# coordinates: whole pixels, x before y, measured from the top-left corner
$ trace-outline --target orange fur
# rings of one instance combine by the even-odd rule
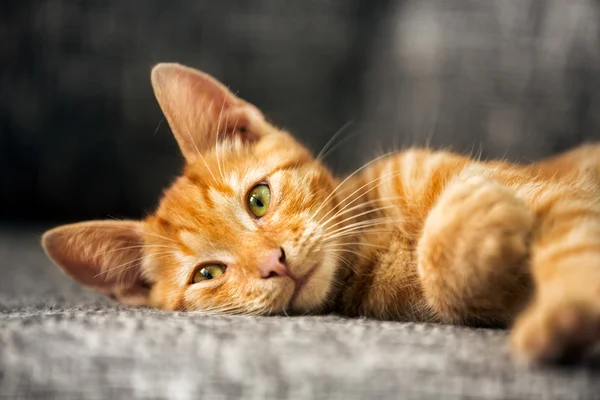
[[[543,361],[564,355],[574,348],[588,348],[600,339],[600,145],[588,145],[538,163],[523,166],[498,161],[484,162],[448,152],[412,149],[379,158],[343,180],[334,179],[325,166],[287,133],[269,124],[255,107],[238,98],[208,75],[174,64],[160,64],[152,72],[154,90],[187,162],[184,172],[165,193],[156,211],[141,222],[92,222],[58,227],[44,234],[43,244],[50,257],[74,278],[125,303],[144,304],[163,309],[256,314],[338,312],[351,316],[450,323],[513,325],[512,343],[516,355],[528,361]],[[261,181],[269,184],[272,198],[267,214],[258,220],[246,208],[248,190]],[[285,251],[286,275],[265,278],[258,272],[268,253],[281,248]],[[207,261],[227,266],[224,275],[192,285],[194,270]]]

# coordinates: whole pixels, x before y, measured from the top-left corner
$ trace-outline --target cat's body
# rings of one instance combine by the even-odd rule
[[[151,74],[155,92],[187,162],[184,173],[166,192],[156,211],[143,221],[99,221],[62,226],[46,233],[42,242],[51,258],[75,279],[123,302],[174,310],[264,314],[337,312],[346,315],[387,319],[472,324],[514,325],[512,338],[514,353],[528,361],[543,361],[567,355],[571,350],[593,346],[600,336],[600,145],[588,145],[552,159],[528,165],[481,161],[447,152],[414,149],[381,157],[344,179],[335,179],[322,164],[288,134],[267,123],[257,109],[233,95],[208,76],[175,64],[158,65]]]
[[[352,239],[361,243],[353,248],[361,255],[351,254],[353,268],[343,277],[344,289],[339,295],[335,308],[345,314],[388,319],[507,325],[511,323],[533,293],[530,264],[532,248],[541,256],[546,251],[563,250],[570,245],[579,247],[583,243],[553,243],[538,245],[552,230],[544,225],[548,213],[569,213],[565,220],[575,228],[577,217],[585,219],[586,226],[600,209],[600,145],[586,145],[558,157],[527,165],[517,165],[499,161],[483,162],[448,152],[423,149],[411,149],[389,156],[367,168],[362,175],[346,183],[350,192],[363,187],[370,191],[359,200],[371,204],[354,211],[368,214],[362,218],[388,220],[388,224],[378,224],[371,235],[366,228]],[[382,209],[375,213],[367,211],[376,208]]]

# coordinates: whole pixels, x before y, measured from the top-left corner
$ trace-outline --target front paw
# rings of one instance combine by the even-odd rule
[[[566,296],[558,291],[551,293],[547,291],[528,308],[518,319],[511,333],[511,352],[516,360],[529,365],[545,363],[576,360],[596,344],[600,342],[600,304],[597,300],[597,296],[581,296],[581,288],[586,286],[585,283],[578,288],[579,293],[570,296]]]
[[[442,194],[437,204],[427,217],[418,250],[419,266],[423,287],[430,306],[442,322],[461,322],[508,323],[522,306],[530,292],[531,282],[527,265],[533,221],[533,215],[523,202],[508,188],[492,180],[479,176],[473,176],[452,183]]]

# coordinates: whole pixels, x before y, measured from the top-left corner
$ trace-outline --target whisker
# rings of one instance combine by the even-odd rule
[[[344,205],[340,211],[342,211],[362,197],[378,187],[387,181],[381,181],[376,185],[358,196],[350,201],[349,203],[345,204],[344,203],[351,197],[361,190],[367,186],[372,184],[390,175],[390,179],[401,172],[398,171],[392,171],[392,172],[385,174],[374,179],[366,183],[344,198],[340,203]],[[317,223],[319,224],[325,217],[331,213],[334,209],[333,208],[327,212]]]
[[[348,266],[354,273],[354,266],[351,265],[348,260],[347,260],[339,254],[335,253],[328,254],[339,260],[340,261],[344,262],[346,266]]]
[[[195,149],[198,156],[201,158],[207,169],[210,174],[215,182],[215,183],[218,182],[212,171],[208,165],[208,164],[198,148],[196,143],[187,124],[187,122],[184,123],[185,130]]]
[[[346,218],[341,221],[339,221],[325,229],[325,232],[327,232],[331,229],[353,219],[359,218],[359,217],[370,214],[374,213],[393,208],[398,208],[398,206],[396,205],[387,205],[389,206],[384,206],[373,209],[368,210],[352,216]],[[366,220],[365,222],[372,221],[370,220]]]
[[[325,226],[332,220],[339,216],[346,214],[360,208],[365,207],[374,203],[391,201],[395,200],[399,200],[404,198],[404,196],[391,196],[387,197],[377,198],[361,203],[347,209],[342,209],[337,212],[332,216],[328,218],[328,220],[321,225]]]
[[[153,134],[154,137],[156,135],[158,131],[165,119],[164,114],[158,123],[156,128]]]
[[[389,152],[378,157],[370,161],[357,169],[349,175],[337,185],[334,189],[325,199],[322,203],[313,214],[311,217],[311,219],[317,214],[332,196],[336,194],[337,190],[342,187],[344,183],[345,183],[355,175],[369,166],[385,157],[387,157],[394,152]]]
[[[348,252],[354,254],[365,259],[370,259],[369,257],[359,252],[349,249],[342,249],[337,251]]]
[[[376,248],[383,249],[388,249],[389,247],[370,243],[358,242],[347,242],[343,243],[328,243],[324,246],[322,248],[323,250],[330,249],[334,249],[340,247],[350,246],[354,245],[359,247],[363,246]]]
[[[230,304],[220,305],[216,305],[209,308],[200,310],[200,311],[205,313],[222,314],[236,314],[240,313],[241,314],[246,312],[242,306]]]
[[[333,231],[328,232],[322,236],[324,237],[328,237],[332,234],[341,233],[339,232],[344,232],[348,229],[353,229],[357,227],[361,228],[366,227],[381,225],[385,225],[389,224],[400,223],[403,221],[402,219],[398,220],[391,219],[389,218],[383,217],[379,218],[357,222],[344,226]]]
[[[363,227],[358,227],[351,231],[350,231],[339,233],[333,236],[322,239],[325,241],[331,241],[335,239],[338,239],[349,236],[353,236],[357,235],[356,231],[360,231],[364,229]],[[393,233],[397,232],[397,229],[380,230],[372,229],[367,229],[362,233],[367,233],[371,234],[376,233]]]
[[[350,139],[356,136],[361,132],[357,130],[357,131],[354,132],[349,134],[344,138],[337,143],[324,153],[321,158],[321,162],[324,160],[338,148]]]
[[[215,307],[213,308],[198,310],[199,313],[207,315],[221,315],[225,314],[234,315],[243,315],[245,314],[244,310],[240,307],[233,307],[229,308],[219,307]]]
[[[323,147],[314,160],[318,161],[322,161],[322,157],[324,158],[329,151],[330,150],[326,150],[329,145],[332,144],[337,137],[346,130],[346,128],[350,126],[353,122],[353,120],[349,120],[351,121],[346,122],[341,128],[336,131]],[[339,143],[338,144],[343,143],[343,141]]]
[[[291,304],[289,304],[284,307],[282,309],[283,314],[287,317],[291,316],[287,313],[287,309],[291,306]]]
[[[366,274],[361,274],[357,268],[357,266],[351,264],[349,260],[348,260],[342,255],[340,254],[328,253],[333,256],[340,261],[342,261],[349,269],[354,275],[359,276],[363,276]],[[345,285],[343,284],[339,286],[337,287],[346,287],[349,285]]]

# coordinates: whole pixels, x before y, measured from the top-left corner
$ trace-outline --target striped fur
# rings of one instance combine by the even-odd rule
[[[514,324],[512,342],[515,354],[527,361],[545,361],[594,344],[600,337],[600,145],[589,145],[538,163],[525,165],[481,161],[448,152],[412,149],[378,158],[345,179],[335,179],[325,166],[289,135],[268,123],[257,109],[230,93],[226,88],[205,74],[175,64],[158,65],[152,75],[155,92],[187,161],[184,172],[165,193],[156,211],[141,222],[90,222],[59,227],[44,234],[43,244],[50,257],[75,279],[129,304],[143,304],[170,310],[263,314],[339,312],[345,315],[385,319],[502,326]],[[273,199],[267,215],[258,220],[249,213],[244,202],[249,190],[259,182],[269,183]],[[262,279],[258,271],[270,249],[284,248],[291,277]],[[208,261],[228,266],[221,278],[190,285],[195,268]],[[301,291],[297,282],[307,279]]]

